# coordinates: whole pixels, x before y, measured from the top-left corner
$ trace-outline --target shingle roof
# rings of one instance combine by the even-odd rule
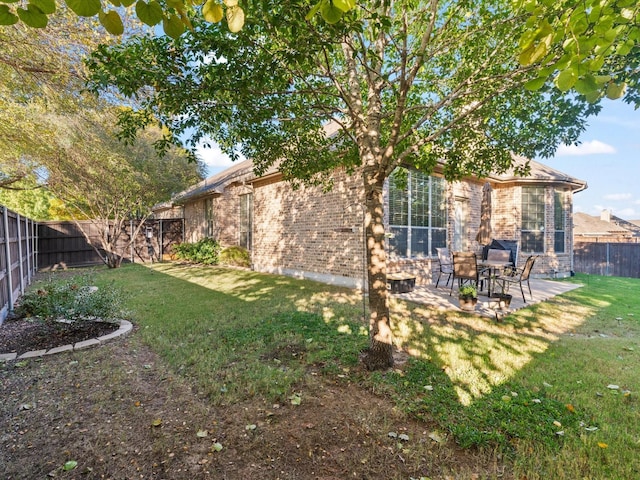
[[[580,212],[574,212],[573,217],[574,231],[574,235],[594,236],[595,235],[602,236],[609,235],[614,236],[627,235],[631,237],[632,233],[626,229],[612,222],[603,221],[599,217],[593,216]]]
[[[563,183],[571,185],[573,192],[583,190],[588,187],[586,182],[566,174],[534,160],[529,160],[530,173],[526,177],[516,176],[512,170],[503,174],[492,175],[489,179],[499,182],[540,182]],[[514,165],[521,166],[528,160],[525,158],[513,155]]]

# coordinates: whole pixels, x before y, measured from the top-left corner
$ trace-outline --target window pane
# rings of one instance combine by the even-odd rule
[[[403,183],[392,175],[389,182],[389,221],[390,225],[408,225],[408,185],[399,185]]]
[[[542,232],[530,232],[522,231],[522,251],[527,252],[536,252],[540,253],[544,251],[544,236]]]
[[[554,243],[554,251],[557,253],[564,253],[565,251],[565,232],[563,231],[557,231],[555,232]]]
[[[429,255],[428,242],[429,230],[426,228],[412,228],[411,233],[411,257],[423,257]]]
[[[388,242],[389,247],[389,251],[397,256],[406,257],[408,253],[407,251],[408,243],[408,228],[396,227],[391,227],[390,232],[392,235]]]
[[[431,227],[438,228],[446,228],[446,205],[445,186],[445,182],[443,178],[433,177],[431,179],[431,199],[432,203],[431,212],[432,216],[431,221]]]
[[[431,255],[437,255],[436,248],[446,247],[446,228],[439,229],[432,229],[432,242]]]
[[[410,178],[411,180],[411,226],[429,227],[429,177],[421,172],[411,172]]]
[[[557,190],[554,194],[554,226],[555,230],[564,230],[564,213],[563,196],[563,192]]]

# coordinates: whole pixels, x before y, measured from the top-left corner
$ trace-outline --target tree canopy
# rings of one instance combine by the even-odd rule
[[[448,179],[505,171],[513,166],[513,154],[529,157],[551,155],[560,143],[573,143],[583,129],[585,118],[598,110],[582,96],[566,95],[547,82],[534,92],[523,87],[536,78],[538,65],[519,63],[520,39],[526,32],[525,14],[509,1],[442,1],[416,2],[412,0],[361,2],[334,24],[308,17],[308,3],[301,0],[284,3],[267,0],[251,4],[250,16],[243,29],[233,35],[219,25],[194,21],[192,30],[177,39],[137,37],[119,46],[100,48],[90,63],[94,90],[115,84],[122,94],[137,98],[142,109],[126,119],[126,126],[145,125],[149,119],[158,117],[175,136],[191,131],[193,145],[206,136],[215,139],[232,157],[241,154],[253,159],[259,173],[274,165],[291,181],[321,182],[338,165],[362,175],[366,218],[371,344],[366,363],[371,369],[392,364],[386,274],[383,181],[399,166],[409,166],[432,173],[438,164]]]

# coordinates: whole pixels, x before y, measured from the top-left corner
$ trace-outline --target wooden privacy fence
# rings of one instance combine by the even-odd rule
[[[47,221],[38,223],[38,269],[53,269],[104,264],[92,245],[100,245],[100,238],[104,232],[97,223],[88,220],[79,222],[83,230],[74,222],[66,221]],[[158,261],[172,255],[172,246],[183,241],[183,219],[158,219],[156,220],[147,220],[139,231],[134,241],[130,243],[129,241],[138,224],[136,219],[126,223],[116,246],[116,250],[124,253],[124,262],[149,262]],[[87,239],[81,230],[86,232],[91,244]]]
[[[574,270],[577,272],[600,275],[636,278],[640,278],[640,244],[636,243],[588,243],[576,242],[574,245]]]
[[[36,269],[36,254],[37,248],[36,223],[0,205],[2,217],[0,224],[0,324],[4,321],[19,296],[24,293],[25,289],[31,282]]]

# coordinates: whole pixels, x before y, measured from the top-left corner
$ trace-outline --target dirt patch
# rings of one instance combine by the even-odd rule
[[[7,319],[0,327],[0,353],[11,353],[15,352],[19,355],[26,352],[52,348],[75,343],[94,338],[114,332],[119,328],[119,324],[98,321],[64,322],[45,321],[38,319],[21,319]]]
[[[301,404],[267,404],[258,397],[241,404],[214,405],[194,392],[186,379],[168,370],[154,353],[141,343],[135,334],[89,350],[0,365],[0,479],[58,478],[71,479],[242,479],[404,479],[426,477],[434,479],[510,478],[494,460],[477,452],[461,449],[433,424],[414,421],[398,413],[390,402],[363,389],[353,377],[309,375],[301,389]],[[64,472],[62,466],[69,460],[77,461],[77,468]]]

